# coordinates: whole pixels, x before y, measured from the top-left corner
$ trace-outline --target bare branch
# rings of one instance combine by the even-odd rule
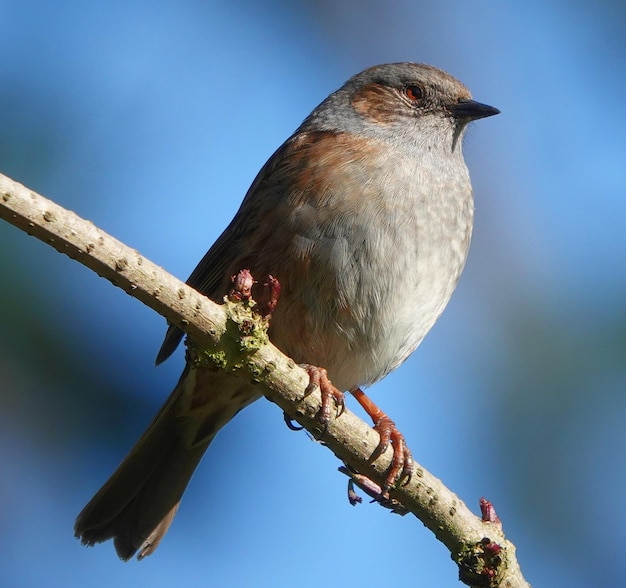
[[[0,217],[80,262],[186,331],[199,350],[225,345],[233,330],[227,328],[228,321],[238,323],[241,319],[241,307],[234,313],[231,305],[217,305],[130,248],[76,215],[0,174]],[[450,551],[452,558],[459,566],[461,580],[471,586],[506,586],[512,588],[528,587],[515,557],[515,546],[505,539],[498,517],[489,515],[485,521],[473,514],[459,498],[419,464],[415,464],[415,472],[409,483],[392,491],[391,499],[419,518]],[[379,443],[378,434],[366,423],[347,410],[321,431],[316,416],[321,405],[318,394],[303,395],[309,380],[306,373],[271,343],[243,351],[237,362],[228,362],[240,377],[246,377],[259,386],[265,396],[272,401],[324,443],[351,469],[380,484],[391,461],[392,448],[371,463],[370,458]]]

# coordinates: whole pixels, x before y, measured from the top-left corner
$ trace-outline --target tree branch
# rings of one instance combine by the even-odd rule
[[[230,305],[217,305],[141,255],[80,217],[0,174],[0,217],[78,261],[185,330],[197,349],[223,347],[233,332],[227,325],[239,322]],[[506,586],[512,588],[528,587],[515,557],[515,546],[505,539],[497,517],[483,514],[483,519],[474,515],[459,498],[419,464],[415,464],[414,474],[409,483],[392,491],[391,497],[421,520],[449,550],[452,558],[459,566],[461,580],[471,586]],[[380,483],[390,463],[392,452],[391,448],[371,463],[370,457],[378,445],[378,434],[366,423],[347,410],[321,431],[316,416],[320,407],[319,394],[303,395],[309,380],[306,373],[269,342],[257,348],[247,347],[229,369],[259,385],[263,394],[330,448],[336,456],[354,470]]]

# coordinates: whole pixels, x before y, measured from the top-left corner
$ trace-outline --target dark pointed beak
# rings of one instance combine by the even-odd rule
[[[497,108],[472,100],[463,100],[456,104],[451,106],[450,109],[453,115],[458,118],[470,121],[479,119],[499,114],[501,112]]]

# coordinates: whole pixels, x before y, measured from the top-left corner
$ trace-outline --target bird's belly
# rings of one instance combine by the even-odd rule
[[[318,262],[325,267],[316,268],[316,260],[308,260],[306,269],[282,280],[285,285],[272,325],[270,336],[277,346],[297,361],[325,367],[336,386],[345,390],[374,383],[396,368],[415,350],[441,313],[449,300],[464,264],[467,247],[439,247],[438,236],[423,235],[417,243],[408,238],[377,235],[375,242],[363,242],[356,249],[339,239],[335,240],[330,251]],[[468,228],[464,224],[455,231],[454,241],[469,242]],[[346,251],[359,252],[347,255]],[[390,250],[398,253],[389,255]]]

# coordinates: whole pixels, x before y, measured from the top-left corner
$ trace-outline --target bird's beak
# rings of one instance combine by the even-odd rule
[[[451,106],[450,110],[456,118],[463,119],[470,121],[479,119],[499,114],[501,112],[497,108],[472,100],[463,100]]]

